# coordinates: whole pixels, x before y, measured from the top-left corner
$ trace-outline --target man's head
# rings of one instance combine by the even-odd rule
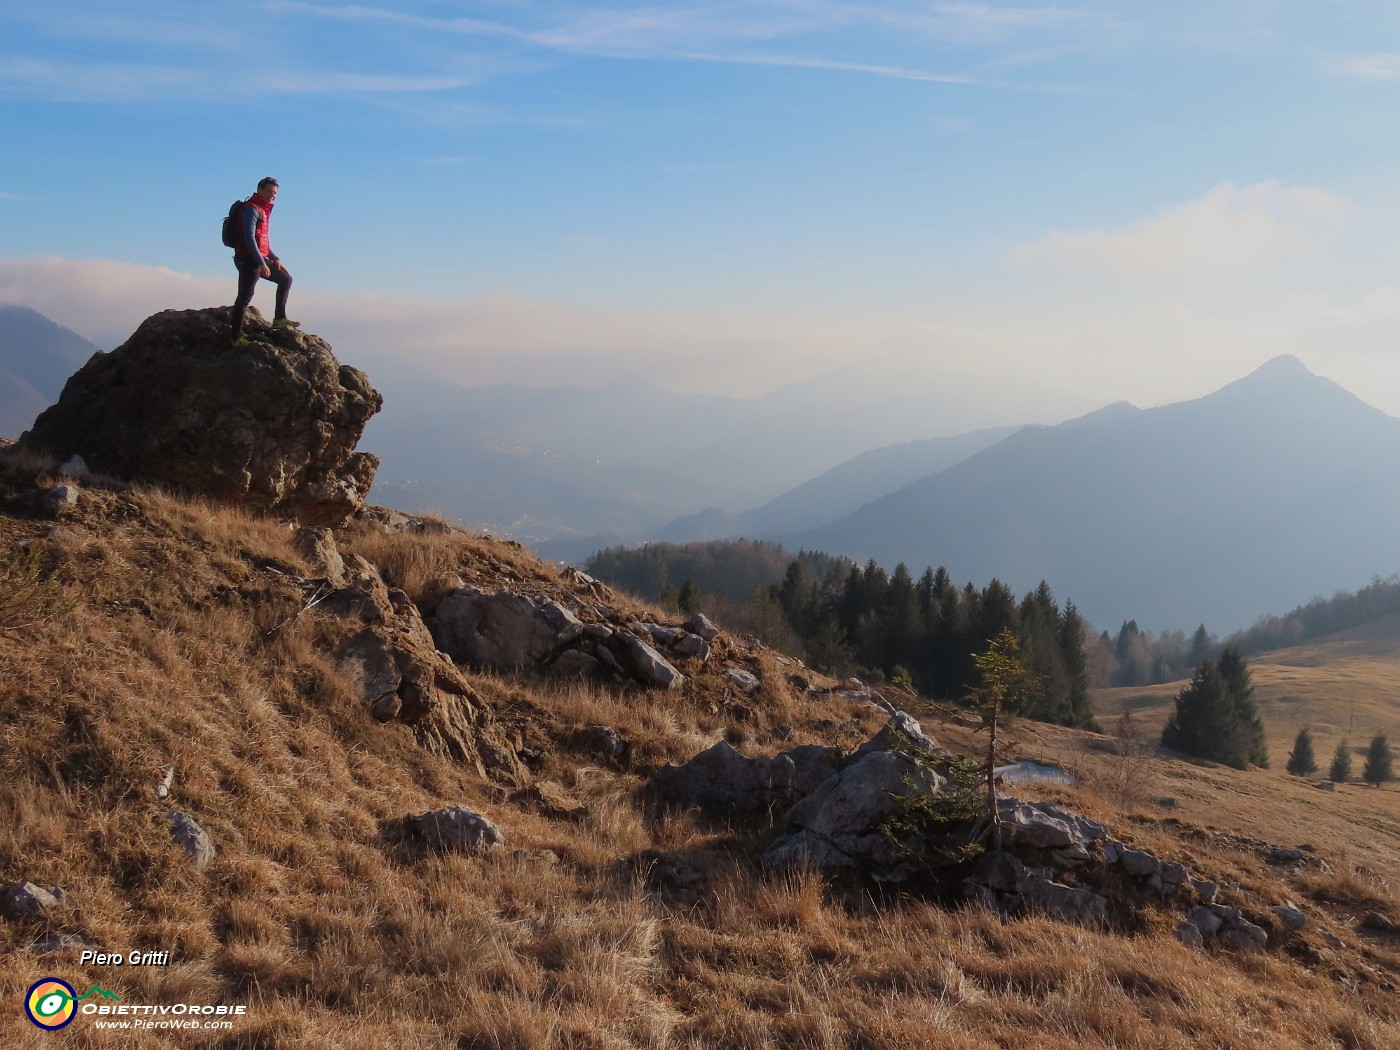
[[[278,181],[271,177],[265,177],[258,182],[257,187],[257,195],[269,202],[275,200],[278,190]]]

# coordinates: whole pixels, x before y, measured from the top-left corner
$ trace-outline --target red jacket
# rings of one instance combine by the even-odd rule
[[[244,244],[241,253],[246,257],[256,258],[260,256],[265,260],[273,257],[270,250],[269,235],[270,214],[275,204],[262,202],[255,193],[244,203],[254,208],[258,213],[255,217],[255,232],[256,242],[255,246]]]

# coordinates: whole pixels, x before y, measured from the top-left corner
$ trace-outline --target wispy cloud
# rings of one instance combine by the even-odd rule
[[[1225,181],[1207,192],[1204,196],[1132,226],[1114,230],[1057,231],[1012,249],[1011,261],[1021,264],[1047,264],[1143,275],[1205,276],[1243,273],[1305,249],[1319,236],[1336,230],[1345,216],[1345,206],[1339,197],[1319,188],[1285,186],[1275,181],[1240,187]]]
[[[968,74],[775,51],[779,45],[793,46],[819,32],[863,28],[961,41],[999,39],[1011,33],[1073,23],[1080,12],[1058,8],[1009,8],[980,4],[952,4],[935,7],[931,13],[908,12],[882,5],[859,5],[806,0],[742,3],[699,3],[671,7],[641,6],[580,13],[567,7],[548,24],[526,28],[472,18],[432,17],[365,5],[335,7],[296,0],[273,0],[269,7],[276,12],[352,23],[393,25],[432,33],[509,39],[522,46],[557,53],[634,60],[696,62],[811,69],[933,83],[1039,89],[1043,86],[984,81]],[[768,50],[752,52],[754,45],[767,45]],[[1066,90],[1051,85],[1044,90]]]
[[[693,61],[823,70],[847,73],[859,73],[904,80],[946,84],[996,86],[1002,85],[987,85],[973,77],[962,74],[942,73],[891,66],[772,54],[732,54],[682,53],[673,57]]]
[[[435,17],[364,5],[335,6],[305,2],[301,0],[271,0],[264,6],[272,13],[299,15],[359,24],[393,25],[432,32],[517,39],[528,39],[528,33],[502,23],[470,18]]]
[[[39,90],[52,99],[64,101],[96,101],[117,103],[151,99],[203,97],[212,92],[214,85],[207,73],[174,67],[117,63],[79,63],[38,60],[0,60],[0,90]]]
[[[0,62],[0,91],[39,90],[52,99],[64,101],[129,102],[210,100],[225,101],[280,95],[344,95],[377,96],[447,92],[481,82],[487,73],[434,76],[277,70],[256,76],[231,78],[227,70],[117,63],[91,64],[29,60]]]
[[[1400,78],[1400,52],[1342,56],[1335,56],[1324,62],[1324,69],[1333,74],[1359,80],[1374,81],[1394,80]]]

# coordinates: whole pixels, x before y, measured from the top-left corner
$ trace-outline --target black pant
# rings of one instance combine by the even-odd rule
[[[256,284],[260,276],[260,267],[256,260],[235,257],[234,261],[238,271],[238,292],[231,314],[232,336],[236,341],[241,335],[246,309],[252,299]],[[264,278],[277,284],[274,319],[286,317],[287,300],[293,278],[279,261],[269,261],[270,277]]]

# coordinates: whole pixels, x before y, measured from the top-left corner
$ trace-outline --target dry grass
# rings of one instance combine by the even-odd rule
[[[542,773],[586,805],[583,819],[556,819],[417,745],[407,728],[373,722],[322,650],[314,613],[272,631],[300,606],[302,566],[276,524],[150,492],[99,491],[44,544],[70,612],[0,637],[0,806],[0,881],[63,886],[70,900],[49,918],[0,923],[0,996],[11,1003],[46,974],[116,989],[126,1002],[225,1001],[250,1006],[233,1032],[105,1036],[81,1017],[61,1038],[37,1031],[14,1012],[3,1024],[5,1046],[152,1047],[694,1048],[1125,1047],[1393,1047],[1400,1044],[1396,944],[1359,926],[1368,911],[1400,917],[1392,873],[1400,861],[1396,791],[1321,793],[1278,773],[1242,773],[1141,755],[1153,787],[1129,799],[1112,791],[1106,738],[1021,722],[1012,731],[1021,752],[1080,770],[1085,785],[1055,793],[1137,843],[1179,858],[1261,908],[1291,898],[1308,908],[1315,925],[1286,947],[1255,958],[1187,951],[1168,936],[1174,916],[1147,904],[1134,934],[1086,931],[1036,918],[1007,923],[982,909],[949,910],[915,898],[872,896],[809,871],[773,877],[755,869],[750,848],[770,834],[763,819],[735,828],[684,812],[652,813],[638,796],[649,769],[726,737],[758,754],[803,742],[856,743],[883,721],[870,707],[797,694],[785,678],[793,663],[723,636],[709,666],[673,695],[472,674],[473,687],[530,745],[547,749]],[[566,581],[516,548],[472,536],[379,537],[361,531],[343,545],[385,568],[393,584],[424,598],[443,575],[564,596]],[[498,820],[509,846],[481,858],[408,854],[381,833],[401,815],[458,802]],[[26,946],[49,933],[79,934],[112,950],[170,949],[172,966],[146,969],[79,966],[75,957],[37,957]],[[168,839],[166,806],[191,812],[214,837],[220,854],[200,873]],[[637,856],[656,849],[679,852],[705,876],[693,893],[651,888]],[[634,743],[631,764],[606,762],[571,747],[574,729],[610,723]],[[1330,868],[1279,869],[1247,840],[1313,844]],[[727,663],[761,671],[765,687],[750,698],[728,692],[716,673]],[[955,723],[931,726],[947,745],[970,748],[980,738]],[[6,537],[42,534],[42,522],[0,516]],[[177,767],[172,800],[157,802],[153,791],[166,764]],[[607,596],[630,614],[657,615],[620,595]]]
[[[1282,768],[1299,729],[1308,728],[1313,736],[1315,753],[1324,776],[1336,745],[1344,739],[1361,749],[1378,731],[1400,741],[1400,618],[1392,618],[1292,648],[1260,654],[1248,662],[1264,719],[1271,764]],[[1134,710],[1149,738],[1155,741],[1172,709],[1172,700],[1188,683],[1182,681],[1162,685],[1098,690],[1094,704],[1100,721],[1106,724],[1128,707]],[[1359,760],[1353,770],[1359,776]]]

